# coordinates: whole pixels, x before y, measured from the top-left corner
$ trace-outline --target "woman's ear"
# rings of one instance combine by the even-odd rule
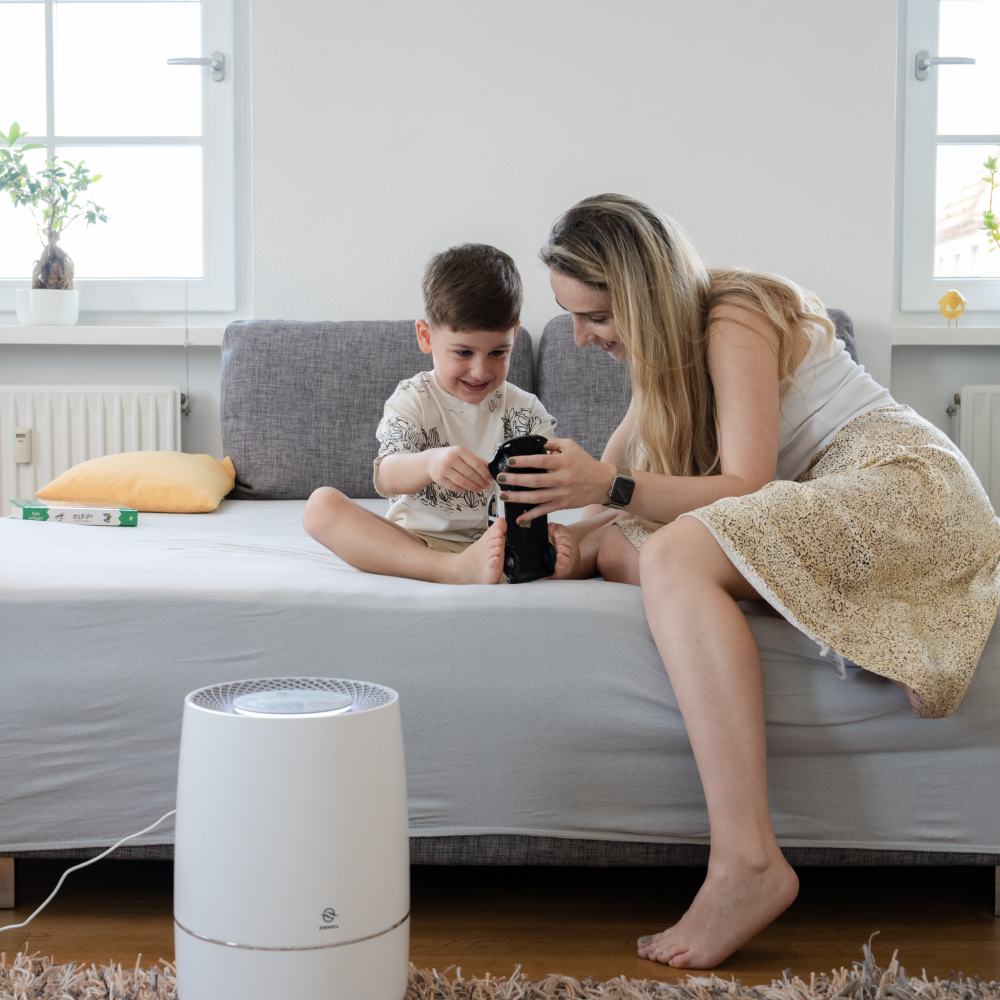
[[[428,323],[425,320],[421,319],[415,322],[416,332],[420,349],[423,353],[428,354],[432,353],[431,336],[431,331]]]

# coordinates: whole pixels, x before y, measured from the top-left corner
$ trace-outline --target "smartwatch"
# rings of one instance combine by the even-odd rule
[[[631,470],[620,466],[616,466],[617,474],[612,484],[606,506],[618,509],[626,507],[631,501],[635,487],[635,482]]]

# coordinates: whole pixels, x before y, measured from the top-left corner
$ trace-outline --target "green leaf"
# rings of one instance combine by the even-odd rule
[[[11,145],[6,134],[0,131],[0,140],[1,138],[6,145]]]
[[[20,147],[19,148],[21,152],[28,150],[34,149],[45,148],[45,144],[35,143],[27,144]]]
[[[95,183],[100,180],[103,176],[102,174],[97,174],[90,178],[90,183]]]
[[[10,128],[8,139],[9,144],[13,144],[21,134],[19,126],[17,122],[13,122]]]

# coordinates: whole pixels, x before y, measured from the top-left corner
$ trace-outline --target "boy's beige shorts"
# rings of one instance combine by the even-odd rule
[[[434,535],[411,531],[410,533],[414,535],[428,547],[433,551],[457,554],[463,552],[473,543],[470,541],[461,541],[444,539]]]

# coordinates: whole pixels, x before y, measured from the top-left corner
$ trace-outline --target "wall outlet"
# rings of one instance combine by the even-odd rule
[[[32,443],[31,439],[32,433],[31,428],[27,427],[13,427],[14,441],[14,462],[17,464],[30,464],[32,460]]]

